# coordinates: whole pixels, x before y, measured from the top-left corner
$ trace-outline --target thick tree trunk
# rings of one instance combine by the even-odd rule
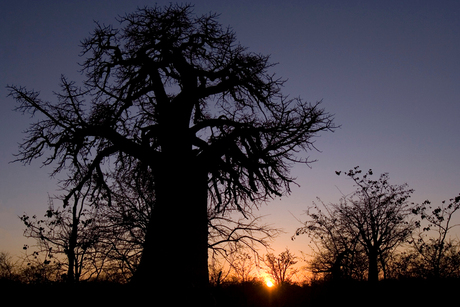
[[[151,287],[161,295],[167,293],[174,288],[196,293],[205,292],[208,284],[207,245],[207,173],[185,155],[171,154],[166,154],[156,175],[156,199],[145,241],[143,255],[133,281]],[[180,297],[186,301],[192,298]]]
[[[208,229],[207,206],[207,171],[197,160],[192,149],[192,139],[188,130],[190,121],[191,109],[179,109],[170,105],[158,109],[163,113],[162,120],[159,124],[159,141],[161,145],[160,158],[152,162],[155,184],[155,202],[145,240],[143,254],[133,282],[141,282],[146,285],[155,287],[151,291],[156,291],[160,299],[173,290],[174,296],[168,296],[168,306],[185,306],[200,301],[199,305],[204,306],[201,294],[206,294],[208,283]],[[180,106],[181,101],[176,101],[175,105]]]

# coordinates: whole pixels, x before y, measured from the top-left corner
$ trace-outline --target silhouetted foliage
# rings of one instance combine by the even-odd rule
[[[357,166],[345,174],[354,181],[357,188],[356,192],[341,199],[339,204],[331,204],[324,207],[328,208],[324,213],[316,206],[316,211],[307,211],[310,220],[305,222],[305,226],[298,229],[295,235],[308,234],[316,244],[326,251],[328,257],[333,256],[335,260],[329,261],[331,265],[330,270],[335,270],[343,266],[343,261],[350,255],[359,262],[360,253],[364,253],[366,257],[368,270],[368,280],[374,282],[378,280],[380,269],[385,273],[387,259],[392,251],[400,244],[407,241],[415,227],[414,223],[407,219],[412,215],[411,207],[407,200],[413,192],[406,184],[400,185],[389,185],[389,174],[382,174],[378,180],[371,180],[372,170],[360,177],[361,170]],[[357,266],[353,264],[352,269]],[[319,256],[323,257],[320,252]]]
[[[378,300],[379,305],[406,306],[411,304],[444,306],[452,303],[453,295],[460,285],[460,279],[454,279],[450,278],[433,280],[425,279],[408,279],[404,278],[399,280],[385,280],[375,284],[364,283],[352,280],[331,282],[322,280],[312,282],[301,286],[297,284],[285,284],[281,287],[268,288],[261,280],[253,279],[247,282],[238,282],[224,283],[211,287],[207,295],[203,297],[201,306],[206,305],[202,302],[209,302],[211,306],[221,307],[252,306],[294,306],[368,306],[370,302]],[[99,306],[140,305],[145,304],[147,300],[160,304],[177,305],[178,299],[189,294],[183,278],[178,278],[176,283],[167,286],[168,293],[166,302],[165,297],[157,298],[151,298],[151,291],[149,287],[144,288],[134,284],[121,284],[113,282],[98,282],[90,281],[70,284],[51,281],[52,276],[47,280],[37,278],[41,273],[38,267],[29,267],[18,275],[25,274],[20,279],[23,283],[6,279],[0,277],[0,285],[5,298],[14,298],[19,305],[39,304],[51,299],[61,302],[65,302],[72,298],[80,301],[81,294],[86,306]],[[14,271],[20,272],[17,266]],[[190,300],[190,295],[186,299]]]
[[[289,193],[293,178],[288,175],[292,162],[311,163],[297,152],[313,150],[313,138],[321,132],[335,129],[332,117],[321,108],[319,103],[312,104],[282,95],[280,90],[284,82],[268,71],[273,67],[268,56],[249,52],[237,42],[233,31],[220,25],[215,14],[194,17],[191,5],[172,5],[165,7],[145,7],[119,18],[120,28],[98,24],[92,35],[81,43],[86,60],[82,64],[86,79],[82,88],[62,77],[61,88],[55,103],[40,100],[38,93],[16,86],[9,86],[11,96],[19,102],[18,111],[32,115],[39,113],[44,117],[29,127],[25,142],[21,145],[17,160],[26,164],[43,156],[43,164],[54,166],[53,174],[65,171],[72,176],[65,182],[70,192],[64,197],[66,202],[87,185],[94,189],[90,194],[112,204],[118,177],[127,175],[133,179],[127,182],[143,182],[153,189],[155,201],[148,223],[141,257],[134,279],[145,283],[160,282],[153,276],[163,276],[172,283],[178,275],[188,276],[198,288],[208,283],[207,261],[208,253],[208,205],[217,212],[236,209],[243,213],[251,207],[274,197]],[[159,250],[168,251],[169,263],[181,263],[186,250],[189,265],[173,268],[163,265],[164,255]]]
[[[25,254],[21,257],[23,263],[20,268],[19,279],[22,283],[27,284],[41,285],[42,284],[49,284],[64,281],[63,276],[68,272],[59,258],[52,256],[54,255],[40,250],[29,253],[29,245],[24,245],[23,249]]]

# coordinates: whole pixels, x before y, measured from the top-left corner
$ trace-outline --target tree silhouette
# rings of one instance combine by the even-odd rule
[[[296,259],[297,257],[293,254],[286,248],[286,250],[282,252],[277,256],[271,253],[266,255],[265,263],[268,268],[267,271],[276,283],[281,286],[285,284],[290,282],[293,275],[297,273],[297,270],[293,266],[297,263]]]
[[[232,259],[229,263],[232,271],[239,282],[245,283],[254,280],[253,272],[256,268],[257,259],[257,255],[252,257],[248,252],[241,251],[240,253],[232,255]]]
[[[455,227],[459,226],[460,224],[454,224],[453,216],[460,208],[460,196],[452,197],[449,202],[443,201],[441,205],[433,209],[430,201],[426,201],[412,211],[419,216],[424,223],[422,229],[413,240],[412,245],[418,255],[414,265],[422,268],[417,271],[423,272],[424,277],[438,278],[455,276],[457,278],[459,274],[460,254],[460,244],[459,240],[448,237],[449,232]],[[426,237],[429,232],[434,233],[434,236]],[[420,228],[423,224],[419,222]]]
[[[17,161],[28,163],[45,155],[44,165],[54,165],[53,175],[64,170],[72,175],[66,182],[73,187],[66,197],[67,201],[90,180],[96,182],[93,193],[108,203],[112,202],[112,188],[119,174],[129,171],[129,176],[151,179],[155,200],[145,238],[142,257],[133,280],[158,286],[172,282],[180,275],[192,280],[192,287],[202,287],[208,284],[207,259],[208,205],[218,212],[236,208],[243,213],[250,207],[273,197],[289,193],[293,180],[288,173],[292,162],[311,163],[297,153],[314,149],[313,138],[321,132],[334,129],[332,116],[320,108],[320,103],[309,104],[298,98],[288,98],[280,93],[284,82],[268,72],[272,67],[268,56],[249,52],[237,42],[233,31],[220,25],[215,14],[194,17],[191,5],[172,5],[165,7],[142,8],[119,18],[120,28],[98,25],[90,37],[82,42],[83,53],[87,57],[82,66],[87,78],[81,88],[63,77],[56,103],[42,101],[37,93],[18,86],[9,86],[10,93],[20,104],[17,110],[31,114],[39,113],[43,116],[27,130],[28,137],[20,147]],[[182,263],[183,252],[187,250],[188,265],[173,268],[162,265],[164,254],[158,251],[168,251],[169,263]]]
[[[23,223],[26,227],[24,231],[24,236],[28,238],[34,238],[37,242],[37,249],[33,254],[45,254],[44,263],[49,264],[51,260],[59,262],[66,270],[66,281],[71,283],[79,281],[81,276],[91,267],[95,266],[95,260],[98,248],[96,246],[100,238],[101,233],[97,228],[95,220],[95,211],[85,207],[85,200],[88,195],[75,195],[71,205],[64,208],[54,208],[53,199],[49,198],[48,208],[43,219],[39,219],[34,215],[32,217],[24,213],[20,218]],[[62,264],[59,255],[65,255],[66,261]]]
[[[356,242],[366,255],[368,263],[368,280],[372,282],[378,281],[380,269],[379,268],[379,261],[384,271],[387,256],[395,247],[407,240],[415,227],[414,223],[407,219],[412,214],[411,207],[407,200],[413,192],[406,184],[400,185],[389,185],[389,174],[383,174],[376,180],[370,179],[373,174],[371,169],[360,178],[361,169],[356,168],[344,173],[354,181],[357,189],[351,196],[344,196],[338,204],[329,204],[327,212],[308,213],[311,220],[306,222],[304,227],[298,228],[296,235],[306,233],[320,241],[334,239],[340,239],[341,241],[333,243],[337,246],[353,246]],[[339,235],[332,234],[324,236],[323,233],[328,233],[332,231]],[[329,241],[320,243],[324,245],[330,245]]]
[[[333,209],[318,199],[318,203],[314,201],[312,207],[308,209],[306,213],[311,219],[305,222],[303,227],[298,229],[296,233],[292,238],[294,240],[296,236],[305,233],[309,235],[311,240],[312,259],[306,261],[308,264],[308,269],[314,274],[320,274],[326,279],[338,280],[345,279],[354,279],[358,280],[364,278],[364,272],[367,272],[365,257],[364,251],[357,238],[357,234],[350,234],[347,230],[347,225],[337,217]]]

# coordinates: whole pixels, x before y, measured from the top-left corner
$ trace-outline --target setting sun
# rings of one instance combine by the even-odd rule
[[[266,283],[267,287],[273,287],[274,284],[273,283],[271,280],[266,280]]]

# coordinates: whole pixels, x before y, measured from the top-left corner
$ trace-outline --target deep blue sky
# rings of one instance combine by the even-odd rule
[[[292,170],[301,187],[294,187],[291,197],[275,200],[261,210],[261,214],[269,214],[266,221],[284,229],[287,233],[275,241],[274,246],[279,252],[287,246],[294,252],[307,249],[308,238],[300,238],[293,242],[288,239],[299,225],[292,215],[302,219],[301,213],[319,196],[326,202],[337,202],[341,194],[354,191],[350,181],[335,175],[334,170],[346,170],[358,165],[365,169],[372,168],[377,175],[387,171],[393,184],[408,183],[415,191],[412,201],[419,202],[429,198],[437,203],[460,193],[459,135],[460,101],[460,1],[290,1],[234,1],[194,1],[196,13],[218,12],[222,25],[230,25],[235,31],[240,42],[252,51],[271,55],[273,62],[280,63],[273,70],[281,77],[289,79],[283,92],[311,101],[323,100],[323,107],[336,116],[336,123],[343,126],[335,132],[322,134],[315,145],[322,151],[309,153],[311,158],[319,160],[309,168],[299,165]],[[60,74],[79,81],[79,43],[94,29],[94,20],[113,25],[117,15],[135,10],[137,6],[154,5],[155,1],[35,1],[14,0],[0,2],[0,250],[18,254],[25,241],[22,237],[22,226],[17,216],[24,212],[42,215],[46,208],[48,194],[55,194],[56,182],[48,177],[51,168],[41,168],[38,161],[29,166],[10,163],[30,119],[12,111],[15,105],[5,89],[6,84],[23,85],[42,92],[42,99],[53,99],[52,90],[57,92]],[[162,6],[170,1],[156,1]]]

